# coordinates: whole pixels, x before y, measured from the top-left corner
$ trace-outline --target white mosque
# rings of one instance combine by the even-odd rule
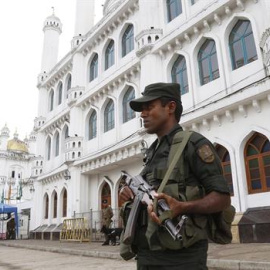
[[[155,138],[146,134],[141,124],[140,115],[131,111],[128,104],[130,100],[140,95],[146,85],[156,82],[180,82],[184,111],[180,123],[184,129],[200,132],[212,141],[218,152],[231,193],[231,200],[237,211],[234,240],[242,242],[270,242],[270,237],[262,233],[270,229],[270,76],[269,64],[270,60],[270,0],[105,0],[103,18],[94,26],[94,0],[77,0],[75,30],[69,53],[62,59],[58,60],[58,48],[62,27],[60,19],[53,14],[44,21],[44,42],[41,69],[38,77],[39,105],[33,133],[24,149],[21,160],[25,173],[20,169],[14,169],[15,174],[28,178],[25,182],[32,187],[31,200],[26,206],[20,206],[21,211],[29,209],[32,237],[55,240],[65,218],[85,217],[94,229],[99,229],[99,216],[104,200],[108,201],[114,210],[114,226],[119,226],[117,209],[121,206],[118,195],[121,169],[132,175],[138,174],[142,166],[143,151]],[[1,144],[0,177],[11,177],[12,169],[6,170],[1,164],[9,157],[2,154],[8,148],[6,131],[3,127],[1,134]]]

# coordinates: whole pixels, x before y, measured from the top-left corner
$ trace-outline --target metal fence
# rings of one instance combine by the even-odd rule
[[[92,240],[95,241],[102,241],[104,240],[104,236],[100,231],[100,230],[102,226],[102,210],[97,211],[93,211],[91,208],[89,212],[77,213],[74,210],[73,217],[74,218],[84,218],[92,232]],[[120,208],[114,208],[116,209],[112,209],[114,214],[112,218],[111,228],[122,228],[123,226],[122,219],[120,216]]]

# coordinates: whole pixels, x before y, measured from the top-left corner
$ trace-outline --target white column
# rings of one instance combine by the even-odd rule
[[[165,78],[164,77],[164,73],[162,69],[163,66],[162,61],[160,56],[156,54],[148,54],[141,59],[141,65],[140,80],[141,84],[140,85],[140,90],[141,88],[142,92],[146,85],[148,85],[152,83],[163,82],[164,82]]]
[[[93,27],[94,23],[95,2],[95,0],[77,0],[76,3],[76,8],[75,27],[74,36],[84,35]]]

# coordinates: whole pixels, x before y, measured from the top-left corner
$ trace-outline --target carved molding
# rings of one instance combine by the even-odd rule
[[[247,116],[247,111],[245,106],[244,105],[240,105],[238,108],[239,112],[243,115],[242,116],[246,118]]]
[[[136,56],[140,58],[142,57],[147,53],[152,50],[153,46],[153,44],[148,44],[150,45],[145,45],[138,50],[136,52]]]

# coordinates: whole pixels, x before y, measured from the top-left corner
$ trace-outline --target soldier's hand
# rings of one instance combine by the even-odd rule
[[[147,210],[148,212],[148,214],[152,220],[153,221],[159,224],[161,224],[161,222],[157,215],[156,214],[153,210],[153,204],[148,204]]]
[[[172,212],[172,216],[175,217],[181,214],[183,214],[183,210],[184,202],[179,201],[168,195],[163,193],[153,195],[158,199],[156,200],[164,199],[167,203],[169,207]],[[159,224],[161,224],[161,221],[153,210],[153,205],[148,205],[148,213],[151,219],[155,222]]]
[[[127,186],[123,186],[120,190],[119,195],[120,199],[124,200],[125,201],[132,200],[134,199],[134,195],[131,189]]]
[[[172,212],[172,214],[173,218],[181,214],[184,214],[185,211],[184,210],[185,202],[183,202],[179,201],[168,195],[163,193],[158,193],[160,194],[153,195],[158,199],[156,200],[164,199],[167,203],[169,207]]]

